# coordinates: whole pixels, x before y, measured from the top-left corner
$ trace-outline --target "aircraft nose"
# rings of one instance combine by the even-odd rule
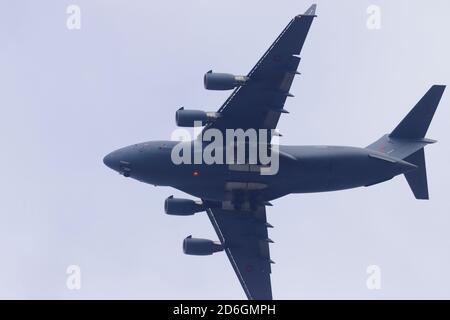
[[[112,152],[108,154],[103,158],[103,163],[108,167],[114,170],[117,170],[116,166],[117,168],[118,163],[117,159],[115,155],[115,152]]]
[[[121,174],[126,177],[129,177],[131,174],[131,163],[135,154],[127,147],[120,149],[116,150],[106,155],[103,159],[104,164],[111,169]]]

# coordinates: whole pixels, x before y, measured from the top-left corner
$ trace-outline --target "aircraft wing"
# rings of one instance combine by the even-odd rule
[[[245,85],[235,89],[219,110],[221,117],[214,122],[207,125],[204,129],[215,128],[220,130],[241,128],[245,130],[249,128],[260,129],[275,129],[281,113],[286,113],[284,106],[286,99],[290,95],[289,91],[297,71],[300,60],[300,53],[315,15],[316,5],[314,4],[304,14],[294,17],[271,46],[248,74],[249,80]]]
[[[268,237],[268,233],[267,228],[272,226],[266,222],[266,211],[264,205],[255,210],[251,211],[237,210],[226,210],[218,208],[208,209],[207,212],[213,226],[239,280],[248,298],[248,299],[265,300],[272,300],[272,294],[270,278],[271,268],[271,263],[269,251],[269,243],[272,242]]]

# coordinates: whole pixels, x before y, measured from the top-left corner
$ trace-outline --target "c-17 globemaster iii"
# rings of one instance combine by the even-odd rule
[[[251,299],[273,299],[270,278],[272,261],[270,257],[268,229],[273,227],[266,219],[266,207],[271,205],[270,201],[289,194],[333,191],[372,185],[387,181],[398,175],[404,175],[416,199],[428,199],[428,191],[424,152],[424,147],[436,141],[424,138],[445,88],[442,84],[432,86],[393,131],[366,147],[330,146],[287,146],[274,143],[277,136],[276,126],[281,115],[287,113],[284,107],[293,80],[298,73],[299,56],[311,25],[315,17],[316,5],[312,5],[305,13],[294,17],[246,77],[209,71],[204,78],[205,88],[211,90],[234,90],[217,112],[179,109],[176,113],[176,124],[182,127],[192,127],[197,123],[204,127],[200,135],[191,141],[155,141],[136,144],[113,151],[104,158],[104,164],[123,175],[149,184],[173,187],[200,199],[196,200],[168,197],[165,202],[166,214],[185,216],[205,211],[218,236],[218,241],[188,237],[183,241],[183,252],[193,255],[208,255],[222,251],[226,253],[247,297]],[[226,139],[231,131],[232,143]]]

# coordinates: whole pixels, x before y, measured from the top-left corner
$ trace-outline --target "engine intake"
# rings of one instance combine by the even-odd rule
[[[183,107],[176,111],[176,122],[177,126],[182,127],[193,127],[197,124],[194,122],[200,122],[200,125],[203,126],[212,121],[218,118],[221,114],[214,112],[207,112],[199,110],[185,110]]]
[[[219,243],[206,239],[192,238],[192,236],[189,236],[184,239],[183,244],[183,252],[188,255],[211,255],[216,252],[223,251],[223,246]]]
[[[203,204],[187,199],[174,198],[172,195],[165,200],[164,206],[166,214],[170,215],[185,216],[192,215],[198,212],[204,211],[205,209]]]
[[[235,88],[235,87],[244,85],[249,79],[247,76],[237,76],[232,74],[222,73],[215,73],[210,70],[205,74],[204,79],[204,85],[205,89],[210,90],[230,90]]]

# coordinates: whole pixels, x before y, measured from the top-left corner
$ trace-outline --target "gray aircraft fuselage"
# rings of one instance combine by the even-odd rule
[[[279,171],[274,175],[262,175],[258,172],[246,172],[231,170],[227,164],[174,164],[171,158],[172,148],[179,142],[171,141],[153,141],[128,146],[112,152],[104,158],[104,163],[112,169],[124,175],[145,183],[161,186],[170,186],[196,197],[213,201],[224,201],[224,187],[227,182],[248,182],[264,184],[266,187],[258,192],[260,200],[269,201],[291,193],[307,193],[333,191],[371,185],[388,180],[397,175],[402,174],[416,167],[405,161],[386,161],[386,155],[380,152],[363,148],[340,146],[280,146]]]

